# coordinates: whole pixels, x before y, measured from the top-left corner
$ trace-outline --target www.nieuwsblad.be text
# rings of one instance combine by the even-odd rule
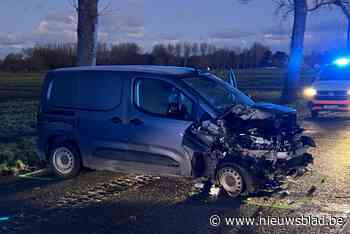
[[[209,217],[209,222],[212,227],[227,226],[336,226],[340,225],[340,226],[344,225],[347,221],[345,217],[327,216],[321,216],[303,215],[296,217],[269,217],[271,216],[265,217],[222,217],[216,214]]]

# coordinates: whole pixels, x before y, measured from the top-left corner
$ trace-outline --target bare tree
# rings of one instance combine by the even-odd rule
[[[282,99],[285,103],[289,103],[294,101],[297,97],[298,87],[302,66],[303,61],[304,45],[304,38],[305,34],[307,17],[308,9],[307,0],[277,0],[278,10],[284,9],[285,13],[283,14],[287,15],[291,12],[295,13],[294,14],[293,21],[293,26],[290,47],[290,54],[287,73],[284,82],[282,93]]]
[[[183,48],[184,62],[183,66],[188,66],[188,62],[189,58],[191,55],[191,49],[192,47],[190,43],[186,42],[184,43],[183,44]]]
[[[98,21],[99,15],[106,12],[110,8],[111,2],[109,2],[99,10],[99,4],[100,0],[70,0],[71,4],[75,9],[77,11],[78,17],[77,38],[78,36],[77,57],[77,66],[87,66],[96,65],[97,42],[98,26]]]
[[[85,66],[96,65],[97,40],[98,26],[98,4],[99,0],[78,0],[77,13],[78,11],[78,23],[77,34],[78,38],[77,55],[77,66]]]
[[[316,6],[320,7],[321,6],[329,6],[327,7],[335,6],[339,7],[346,18],[347,20],[347,49],[350,50],[350,0],[314,0]]]
[[[290,54],[288,64],[288,70],[285,78],[282,93],[282,100],[286,103],[291,103],[297,98],[298,88],[303,61],[304,47],[304,41],[308,12],[317,10],[319,8],[324,5],[327,5],[326,0],[273,0],[277,5],[277,13],[282,13],[284,17],[288,16],[289,14],[293,13],[293,26],[291,38],[290,49]],[[252,0],[238,0],[241,2],[246,3]]]
[[[205,57],[203,56],[207,55],[208,48],[208,44],[204,42],[200,44],[200,48],[201,56]]]
[[[350,1],[348,0],[336,0],[334,4],[340,7],[343,13],[346,17],[347,21],[347,49],[350,50]]]

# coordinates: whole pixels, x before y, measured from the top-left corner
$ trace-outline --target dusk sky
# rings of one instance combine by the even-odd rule
[[[291,26],[291,18],[285,20],[275,15],[275,6],[272,0],[256,0],[251,3],[242,5],[235,0],[178,0],[174,1],[166,0],[110,0],[111,5],[102,15],[100,19],[99,36],[99,41],[111,44],[121,42],[135,42],[142,46],[145,51],[149,50],[154,44],[181,41],[209,42],[219,47],[248,47],[255,41],[265,44],[273,50],[281,50],[288,51]],[[24,48],[39,44],[59,42],[76,42],[76,15],[69,0],[1,0],[0,17],[0,58],[10,52],[19,51]],[[307,31],[305,41],[305,48],[307,52],[328,50],[340,47],[345,45],[346,23],[345,19],[339,10],[335,8],[331,10],[326,9],[309,15]],[[109,1],[109,0],[101,0],[102,9]]]

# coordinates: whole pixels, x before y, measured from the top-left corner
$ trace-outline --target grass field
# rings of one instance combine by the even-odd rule
[[[9,173],[17,172],[26,168],[36,166],[38,163],[35,153],[35,141],[36,133],[35,129],[37,105],[40,94],[41,85],[44,77],[44,73],[0,73],[0,117],[1,121],[0,128],[0,174],[4,172]],[[276,69],[270,70],[257,69],[253,70],[241,70],[236,72],[239,87],[244,91],[250,95],[256,100],[261,101],[278,102],[282,85],[284,74],[283,70]],[[313,73],[309,72],[304,72],[302,76],[302,85],[309,84],[313,77]],[[298,107],[305,105],[302,102],[295,105],[298,109],[304,109]],[[219,76],[224,77],[223,72],[217,72]]]
[[[32,167],[37,167],[38,162],[35,151],[35,144],[36,132],[35,127],[36,119],[37,101],[31,100],[20,100],[16,101],[8,101],[0,103],[0,117],[1,121],[0,128],[0,173],[15,173],[24,170],[28,170]]]
[[[40,94],[40,90],[44,74],[42,73],[0,73],[0,102],[17,99],[24,99],[37,100]]]
[[[271,96],[274,99],[279,96],[283,83],[283,79],[285,75],[285,70],[279,69],[248,69],[246,70],[239,70],[235,71],[240,89],[251,94],[260,100],[270,100]],[[12,100],[16,99],[37,100],[40,94],[40,89],[45,73],[0,73],[0,102]],[[300,84],[303,86],[310,84],[315,75],[312,71],[303,71]],[[219,77],[225,77],[225,73],[222,71],[214,71]]]

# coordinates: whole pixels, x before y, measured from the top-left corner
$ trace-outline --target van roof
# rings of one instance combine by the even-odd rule
[[[69,71],[111,71],[132,72],[149,73],[154,74],[173,75],[182,76],[180,75],[192,74],[196,72],[197,72],[197,70],[193,68],[184,67],[168,66],[163,66],[141,65],[111,65],[109,66],[85,66],[77,67],[63,68],[54,70],[54,72]]]

